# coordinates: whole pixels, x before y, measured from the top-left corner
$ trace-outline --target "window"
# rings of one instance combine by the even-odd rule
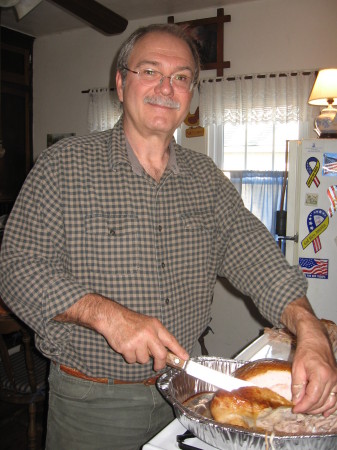
[[[286,168],[286,141],[299,138],[299,123],[294,121],[285,123],[262,121],[257,123],[249,122],[241,124],[224,123],[223,128],[223,155],[222,166],[225,173],[231,180],[241,195],[246,207],[261,220],[275,237],[276,219],[276,212],[281,206],[284,172]]]
[[[307,137],[308,127],[313,121],[319,111],[306,103],[316,77],[316,72],[312,71],[254,75],[239,75],[226,78],[208,79],[202,80],[200,84],[199,106],[200,120],[201,125],[207,127],[208,145],[208,153],[219,167],[224,171],[233,170],[284,170],[284,157],[286,140],[290,140]]]
[[[306,103],[317,74],[313,72],[299,72],[253,75],[242,75],[224,78],[202,80],[200,87],[200,123],[207,128],[207,152],[217,165],[231,180],[241,195],[246,207],[262,221],[274,236],[275,234],[276,211],[285,207],[286,199],[284,172],[286,168],[286,141],[304,137],[309,123],[313,123],[314,114],[318,113]]]
[[[284,176],[286,168],[286,141],[299,139],[299,131],[300,125],[298,121],[291,121],[284,123],[273,121],[250,122],[234,124],[229,122],[215,126],[210,125],[208,129],[211,140],[215,137],[217,144],[221,143],[222,154],[212,155],[219,166],[233,183],[240,194],[246,207],[259,218],[276,238],[276,211],[286,204],[281,205],[281,199],[286,200],[286,192],[283,192],[284,184]],[[212,143],[209,138],[210,148]]]
[[[229,123],[223,124],[224,142],[223,167],[224,171],[240,170],[269,171],[285,171],[285,150],[286,140],[293,140],[298,139],[299,133],[299,126],[298,122],[283,123],[271,122],[248,123],[236,125]]]

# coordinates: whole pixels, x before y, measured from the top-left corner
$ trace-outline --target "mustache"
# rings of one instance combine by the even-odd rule
[[[162,106],[170,108],[179,110],[181,105],[180,104],[180,103],[175,101],[170,98],[160,97],[162,96],[146,96],[144,99],[144,103],[146,104],[148,103],[154,105]]]

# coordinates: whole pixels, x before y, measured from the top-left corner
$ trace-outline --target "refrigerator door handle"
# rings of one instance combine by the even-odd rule
[[[295,241],[293,242],[298,243],[298,233],[297,233],[293,236],[280,236],[278,237],[278,241],[284,241],[286,240],[291,241]]]

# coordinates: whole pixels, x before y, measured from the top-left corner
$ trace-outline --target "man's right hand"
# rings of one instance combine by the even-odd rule
[[[58,321],[75,323],[93,329],[104,336],[111,348],[122,355],[126,362],[144,364],[148,363],[151,356],[154,361],[154,370],[158,371],[164,368],[166,364],[167,349],[182,359],[187,360],[189,356],[173,335],[168,331],[158,319],[132,311],[117,303],[97,294],[89,294],[81,299],[65,312],[54,319]]]

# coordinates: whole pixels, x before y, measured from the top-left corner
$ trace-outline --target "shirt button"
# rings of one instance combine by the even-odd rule
[[[165,268],[165,263],[163,261],[161,264],[162,269],[163,268]]]
[[[170,302],[170,299],[168,298],[167,299],[166,297],[165,302],[167,306]]]
[[[160,224],[158,227],[158,231],[161,232],[162,231],[162,227]]]

